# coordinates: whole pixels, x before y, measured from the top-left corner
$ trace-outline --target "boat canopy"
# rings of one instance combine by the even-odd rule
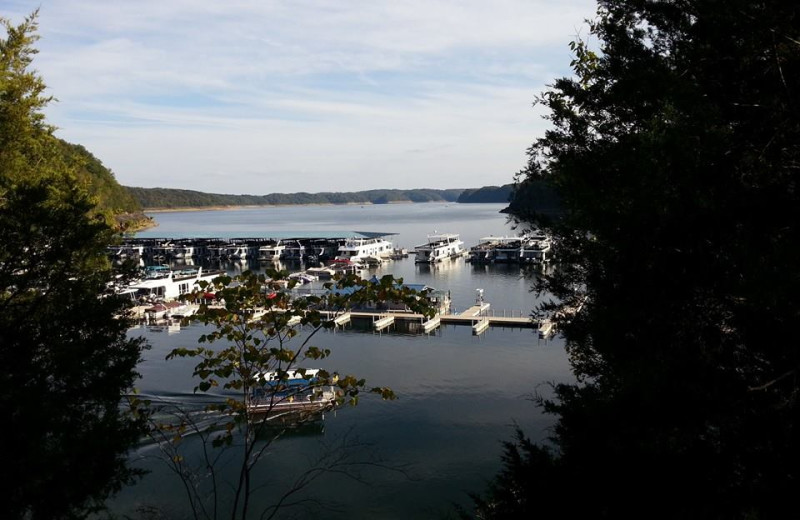
[[[195,232],[177,233],[166,236],[156,230],[137,233],[135,238],[145,239],[161,239],[165,241],[181,239],[209,239],[213,238],[226,239],[234,239],[243,241],[252,240],[262,240],[266,239],[279,240],[320,239],[329,240],[359,238],[366,239],[397,235],[399,233],[389,232],[357,231],[338,230],[328,231],[263,231],[254,236],[252,231],[244,232],[239,231]]]

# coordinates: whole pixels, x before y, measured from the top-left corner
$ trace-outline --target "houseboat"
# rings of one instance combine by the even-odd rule
[[[293,240],[285,244],[285,247],[280,258],[283,261],[297,263],[302,262],[306,253],[306,249],[303,243],[298,240]]]
[[[153,246],[150,250],[150,258],[156,261],[162,261],[167,260],[173,257],[174,251],[174,245],[171,243],[164,243]]]
[[[521,258],[523,246],[525,241],[524,237],[503,237],[495,247],[493,261],[496,263],[519,263]]]
[[[253,256],[253,247],[247,244],[233,244],[228,246],[226,250],[226,258],[230,260],[246,260],[252,256]]]
[[[431,263],[440,262],[448,258],[456,258],[464,255],[463,243],[458,234],[438,234],[428,235],[428,242],[415,247],[416,263]]]
[[[224,273],[216,271],[203,272],[201,267],[176,271],[160,266],[156,268],[151,268],[142,279],[129,285],[124,292],[129,293],[132,289],[136,298],[143,301],[168,300],[177,299],[180,295],[188,293],[197,288],[197,283],[201,281],[211,282],[216,277]]]
[[[251,421],[267,421],[279,419],[302,420],[322,413],[335,407],[339,395],[335,386],[323,384],[319,376],[319,369],[296,369],[284,371],[282,378],[277,371],[260,374],[257,378],[260,384],[256,385],[246,399],[246,410]]]
[[[261,261],[270,262],[278,262],[286,247],[279,241],[276,242],[260,246],[258,252],[258,259]]]
[[[527,239],[523,245],[521,256],[521,260],[526,263],[545,264],[550,261],[550,253],[552,246],[551,238],[543,233],[535,233],[527,236]]]
[[[178,259],[190,259],[195,257],[199,248],[194,245],[189,243],[183,244],[176,244],[173,248],[172,252],[173,258]]]
[[[362,263],[369,259],[379,262],[388,258],[393,254],[394,248],[391,242],[379,237],[374,238],[352,238],[345,241],[339,248],[336,260],[347,260],[353,263]]]
[[[495,249],[501,240],[505,240],[507,237],[499,237],[491,236],[481,238],[478,244],[470,248],[467,258],[467,261],[474,263],[494,263]]]
[[[493,236],[481,238],[479,243],[471,248],[469,252],[468,261],[478,264],[491,263],[545,263],[550,260],[548,254],[551,248],[551,240],[545,234],[537,232],[516,237],[498,236]]]

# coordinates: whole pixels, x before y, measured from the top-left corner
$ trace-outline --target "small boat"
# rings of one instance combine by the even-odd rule
[[[197,307],[181,301],[175,301],[164,304],[167,306],[167,313],[166,317],[173,319],[178,319],[190,317],[196,313]]]
[[[306,273],[319,279],[330,279],[336,274],[335,270],[329,267],[311,267],[306,270]]]
[[[310,283],[317,280],[317,277],[313,275],[306,272],[297,272],[289,275],[287,278],[297,280],[301,283],[304,284]]]
[[[319,369],[304,369],[298,368],[280,373],[276,372],[261,373],[257,378],[260,384],[253,388],[245,403],[250,420],[265,420],[285,419],[302,420],[335,408],[339,394],[334,385],[325,385],[319,378]]]
[[[145,314],[149,320],[157,320],[165,318],[167,314],[168,310],[167,306],[163,303],[155,303],[155,304],[143,310]]]

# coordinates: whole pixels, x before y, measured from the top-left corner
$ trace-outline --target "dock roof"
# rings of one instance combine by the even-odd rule
[[[231,239],[236,238],[261,238],[287,240],[296,239],[322,239],[377,238],[388,236],[397,235],[397,233],[387,232],[330,230],[324,231],[236,231],[187,232],[166,233],[155,228],[135,234],[135,238],[159,238],[176,239],[209,238]]]

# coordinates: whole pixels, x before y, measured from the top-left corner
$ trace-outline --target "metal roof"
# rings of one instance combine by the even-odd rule
[[[397,235],[397,233],[364,231],[263,231],[255,232],[251,230],[247,231],[233,231],[203,232],[199,233],[185,232],[166,233],[156,227],[136,234],[134,238],[159,238],[178,239],[201,238],[219,238],[223,239],[240,238],[260,238],[285,240],[290,239],[337,239],[360,238],[366,239]]]

